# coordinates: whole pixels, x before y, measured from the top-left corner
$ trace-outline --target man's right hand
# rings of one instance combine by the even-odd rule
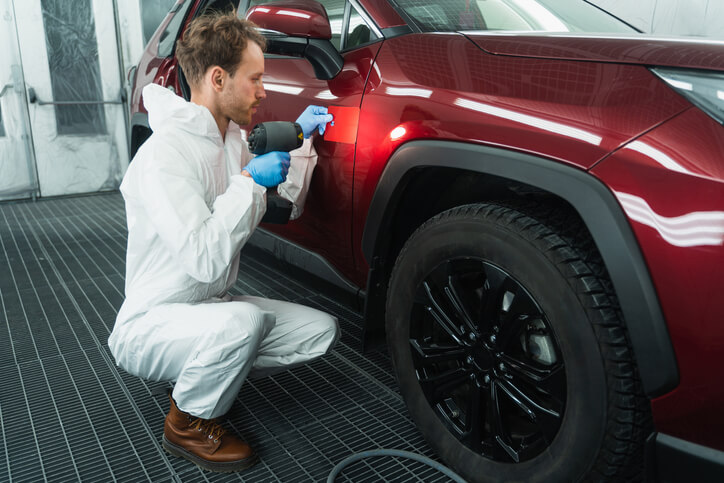
[[[285,152],[275,151],[254,157],[242,170],[248,173],[257,184],[267,187],[277,186],[285,180],[290,166],[290,154]]]

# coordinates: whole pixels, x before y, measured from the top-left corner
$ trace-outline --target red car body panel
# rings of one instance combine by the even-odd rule
[[[136,70],[136,86],[144,86],[151,83],[155,83],[163,86],[167,86],[170,79],[175,89],[178,82],[175,73],[175,60],[158,58],[154,56],[146,62],[142,60],[139,64],[139,69]],[[133,88],[131,95],[132,112],[147,114],[147,111],[143,103],[142,94],[142,88]],[[154,36],[149,43],[149,48],[155,44],[155,48],[157,51],[158,43],[157,36]],[[142,71],[141,66],[144,68]]]
[[[493,56],[481,51],[460,34],[437,34],[433,35],[409,35],[385,41],[376,62],[377,68],[371,75],[362,104],[354,185],[354,217],[353,236],[356,258],[362,260],[361,241],[369,206],[380,176],[390,155],[402,143],[415,139],[430,138],[479,143],[530,153],[585,169],[590,168],[609,153],[645,131],[688,108],[690,104],[674,92],[646,69],[640,66]],[[394,141],[389,136],[397,126],[405,127],[406,133]],[[364,266],[355,279],[359,283],[367,275]]]
[[[494,54],[552,59],[623,63],[658,66],[669,66],[698,69],[724,70],[724,57],[722,53],[724,42],[703,41],[643,38],[625,38],[591,34],[584,37],[573,34],[562,34],[534,35],[503,33],[476,33],[465,33],[475,43],[488,52]]]
[[[350,222],[352,214],[352,183],[355,167],[355,144],[327,141],[321,136],[317,136],[314,145],[319,157],[305,206],[303,215],[297,221],[284,225],[264,225],[265,228],[316,252],[332,263],[346,276],[358,280],[355,260],[352,255]],[[313,69],[309,62],[303,59],[279,58],[267,58],[265,65],[265,84],[267,99],[261,103],[254,118],[254,123],[276,120],[293,120],[310,104],[326,106],[330,105],[359,108],[367,78],[381,42],[346,54],[342,71],[331,81],[322,81],[315,78]],[[287,87],[293,87],[293,91],[288,91]]]
[[[718,383],[719,376],[724,373],[724,333],[722,329],[724,269],[724,166],[721,161],[724,150],[724,130],[722,126],[697,109],[690,109],[624,147],[591,171],[612,189],[630,220],[652,276],[667,323],[679,366],[680,384],[674,391],[651,402],[657,430],[683,439],[724,450],[724,420],[721,416],[721,403],[724,399],[724,386]]]

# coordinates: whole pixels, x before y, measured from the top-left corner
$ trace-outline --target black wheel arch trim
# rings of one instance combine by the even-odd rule
[[[145,142],[152,132],[148,122],[148,113],[137,112],[132,115],[129,133],[129,151],[131,159],[134,157],[137,152],[139,147]]]
[[[645,464],[647,481],[654,481],[662,483],[686,481],[707,482],[719,482],[724,481],[724,451],[698,444],[661,433],[654,433],[647,439]]]
[[[131,127],[140,126],[150,129],[148,118],[148,114],[141,112],[137,112],[132,115],[131,120]]]
[[[437,140],[420,140],[410,142],[397,149],[388,162],[382,174],[369,208],[362,239],[363,254],[372,268],[370,275],[377,269],[384,247],[380,246],[378,234],[385,233],[407,174],[415,168],[436,167],[456,168],[495,176],[527,184],[551,193],[567,201],[576,209],[588,228],[601,254],[612,280],[628,328],[645,394],[652,398],[665,394],[678,385],[679,379],[677,362],[666,324],[655,289],[639,246],[626,217],[612,192],[601,182],[586,171],[536,156],[493,147]],[[368,286],[368,298],[374,295]]]

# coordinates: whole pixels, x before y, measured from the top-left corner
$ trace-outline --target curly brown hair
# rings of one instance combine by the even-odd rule
[[[200,84],[206,71],[213,66],[219,66],[230,74],[234,74],[242,59],[242,54],[249,41],[255,42],[264,50],[266,46],[266,39],[256,30],[256,26],[250,21],[238,18],[237,10],[226,13],[214,13],[202,16],[192,21],[181,39],[177,40],[176,55],[179,64],[190,86],[196,86]]]

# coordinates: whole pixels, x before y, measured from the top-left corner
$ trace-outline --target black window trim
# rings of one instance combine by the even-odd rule
[[[157,51],[156,53],[157,57],[170,58],[174,57],[175,54],[176,42],[178,40],[179,34],[184,27],[193,9],[193,7],[196,2],[195,0],[187,0],[186,9],[183,13],[183,18],[176,31],[174,32],[168,32],[167,36],[175,38],[170,53],[167,55],[163,55],[160,50],[162,41],[165,39],[163,32],[160,37],[157,45]],[[179,12],[185,5],[177,1],[169,12],[169,14],[174,13],[174,17],[179,14]],[[170,25],[174,20],[172,18],[164,28],[164,32],[167,32]]]
[[[346,0],[344,4],[344,10],[343,17],[342,26],[340,34],[340,44],[339,51],[342,52],[346,50],[347,38],[348,36],[349,22],[351,15],[351,4],[350,0]]]
[[[344,53],[356,49],[369,45],[370,45],[385,39],[383,33],[357,0],[347,0],[345,8],[345,19],[343,23],[343,31],[344,31],[340,48],[340,52]],[[356,12],[370,29],[376,36],[376,39],[360,44],[356,45],[352,48],[348,49],[346,47],[346,42],[349,31],[349,23],[351,16],[351,8],[354,8]]]

